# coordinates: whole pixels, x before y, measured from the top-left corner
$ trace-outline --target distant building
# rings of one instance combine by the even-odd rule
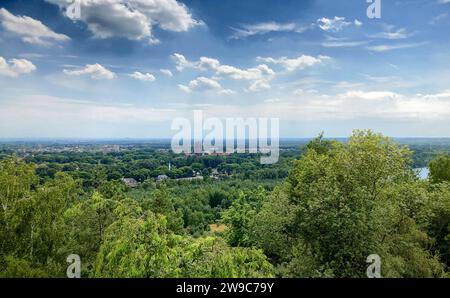
[[[219,179],[220,175],[220,174],[217,169],[213,169],[211,174],[210,177],[210,178],[218,180],[216,179]]]
[[[132,188],[139,186],[139,183],[133,178],[122,178],[121,181],[127,185],[129,187],[134,187]]]
[[[156,179],[156,181],[160,182],[166,180],[167,180],[170,178],[166,175],[159,175]]]
[[[175,180],[177,181],[191,181],[200,180],[204,180],[204,177],[202,176],[195,176],[197,177],[193,177],[181,178]]]
[[[107,153],[116,152],[120,152],[120,146],[118,145],[105,145],[101,147],[100,152]]]
[[[232,154],[227,152],[223,152],[207,151],[201,151],[203,152],[195,153],[184,153],[186,157],[199,156],[197,157],[206,156],[231,156]]]

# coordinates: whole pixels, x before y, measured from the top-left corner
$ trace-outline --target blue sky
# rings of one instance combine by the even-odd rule
[[[202,109],[207,116],[232,117],[279,117],[282,137],[310,137],[324,130],[327,136],[348,136],[352,130],[369,128],[396,137],[419,136],[450,136],[450,0],[382,0],[381,19],[368,19],[366,11],[369,4],[364,0],[286,0],[282,1],[264,0],[184,0],[80,0],[80,17],[75,19],[68,18],[66,11],[68,0],[1,0],[0,7],[0,138],[42,137],[59,138],[143,138],[172,136],[171,123],[175,117],[192,117],[193,109]]]

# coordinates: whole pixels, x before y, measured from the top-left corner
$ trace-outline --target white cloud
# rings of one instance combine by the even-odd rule
[[[251,117],[277,117],[284,121],[300,123],[295,129],[304,125],[314,127],[317,123],[317,129],[339,134],[346,133],[345,123],[349,124],[348,130],[356,127],[388,130],[390,134],[417,136],[421,134],[425,136],[449,135],[447,127],[450,123],[450,90],[422,95],[401,94],[386,90],[370,91],[360,91],[356,90],[334,95],[313,94],[306,92],[299,92],[296,96],[286,94],[282,97],[263,97],[261,101],[251,104],[235,104],[223,103],[199,105],[209,117],[220,117],[229,116],[246,118]],[[156,134],[164,128],[174,117],[190,117],[188,105],[176,103],[181,107],[167,109],[144,106],[124,105],[75,100],[38,95],[39,96],[26,96],[4,100],[0,112],[0,132],[7,137],[27,136],[76,137],[111,137],[135,136],[148,137],[148,127],[155,127]]]
[[[195,26],[202,25],[203,23],[194,19],[185,5],[175,0],[130,0],[130,5],[135,9],[145,14],[151,23],[156,23],[161,29],[176,32],[183,32],[188,30]]]
[[[363,24],[362,22],[356,19],[352,22],[348,21],[347,22],[345,17],[340,17],[336,16],[332,19],[324,17],[317,20],[316,22],[306,26],[293,23],[266,22],[251,24],[246,24],[239,27],[230,27],[235,32],[229,37],[232,39],[242,39],[253,36],[258,35],[262,35],[270,33],[279,32],[285,32],[302,33],[308,30],[318,27],[324,31],[334,32],[338,32],[349,26],[361,27]]]
[[[3,8],[0,8],[0,23],[3,28],[8,31],[16,34],[21,37],[22,41],[32,44],[43,45],[47,46],[52,44],[54,42],[60,42],[70,40],[68,36],[61,34],[56,33],[49,28],[41,22],[30,17],[26,16],[16,16],[12,14],[7,10]]]
[[[175,54],[171,55],[171,59],[173,60],[176,65],[176,69],[181,72],[182,71],[187,68],[189,68],[201,70],[217,70],[221,65],[220,61],[216,59],[207,57],[202,57],[197,61],[191,61],[187,60],[185,56],[181,54],[177,53],[173,53]]]
[[[220,76],[225,76],[234,80],[253,81],[249,89],[250,90],[254,90],[259,89],[255,86],[268,86],[268,82],[276,74],[273,70],[265,64],[258,65],[258,66],[246,69],[243,69],[228,65],[224,65],[217,59],[206,57],[202,57],[197,61],[190,61],[180,54],[176,53],[171,56],[176,65],[176,69],[179,71],[183,71],[184,69],[189,68],[205,71],[209,70]]]
[[[187,93],[191,93],[193,91],[187,86],[182,84],[178,84],[179,89]]]
[[[324,17],[317,20],[317,24],[322,31],[338,32],[351,25],[352,25],[352,22],[348,22],[345,17],[340,17],[336,16],[332,19],[331,19]],[[356,20],[355,21],[354,25],[359,26],[360,22]]]
[[[263,64],[256,67],[247,69],[242,69],[227,65],[220,65],[216,70],[218,75],[226,75],[233,79],[238,80],[259,80],[267,76],[272,76],[276,73],[266,65]]]
[[[276,105],[268,108],[264,106],[252,106],[253,113],[261,113],[261,111],[268,111],[272,117],[279,117],[286,121],[290,120],[293,121],[301,119],[303,121],[333,120],[377,119],[377,121],[383,121],[386,119],[397,121],[402,118],[403,124],[410,120],[412,124],[419,119],[424,121],[428,121],[431,126],[438,120],[447,120],[450,115],[450,90],[435,94],[421,95],[413,95],[401,94],[390,91],[360,91],[356,90],[334,95],[327,95],[300,91],[295,93],[293,97],[286,97]]]
[[[134,72],[134,73],[129,75],[130,77],[141,81],[152,82],[156,80],[155,76],[149,73]]]
[[[245,38],[256,35],[262,35],[273,32],[290,32],[301,33],[307,30],[310,27],[299,26],[298,24],[292,23],[265,22],[264,23],[250,24],[244,25],[239,28],[231,28],[234,32],[230,38],[233,39],[238,39]]]
[[[236,94],[236,92],[230,89],[221,89],[223,90],[219,91],[219,94],[224,95],[232,95]]]
[[[270,68],[267,64],[261,64],[250,68],[244,69],[229,65],[224,65],[217,59],[206,57],[202,57],[197,61],[191,61],[187,59],[181,54],[176,53],[171,56],[176,65],[177,71],[182,71],[187,68],[203,71],[212,71],[219,77],[226,77],[234,80],[243,81],[250,81],[249,86],[244,90],[248,92],[256,92],[269,89],[271,88],[270,82],[276,75],[275,71]],[[288,71],[293,71],[306,68],[323,62],[332,58],[325,56],[318,56],[316,57],[303,55],[296,58],[290,59],[286,57],[276,58],[266,57],[268,58],[258,57],[257,61],[280,65]],[[182,85],[178,87],[187,92],[192,92],[191,88],[188,88],[189,86]]]
[[[12,59],[7,62],[4,58],[0,56],[0,75],[11,77],[15,78],[22,74],[27,74],[32,72],[36,70],[37,69],[35,65],[30,61],[25,59]]]
[[[418,43],[407,43],[391,45],[384,45],[370,46],[366,48],[370,51],[379,52],[383,52],[400,49],[405,49],[419,47],[424,45],[428,43],[426,42],[422,42]]]
[[[393,126],[398,125],[397,128],[414,125],[420,120],[420,126],[426,125],[425,131],[433,131],[432,127],[439,121],[444,121],[449,124],[450,110],[450,101],[448,91],[436,94],[424,95],[413,95],[401,94],[390,91],[350,91],[345,93],[334,95],[306,92],[290,96],[269,98],[258,103],[249,105],[214,105],[205,109],[205,114],[222,116],[228,115],[248,117],[255,116],[261,117],[265,114],[269,117],[277,117],[285,121],[293,121],[302,122],[311,125],[318,122],[321,129],[325,126],[332,130],[339,121],[349,121],[357,127],[365,127],[374,121],[381,127],[385,121],[392,121]],[[449,135],[444,129],[440,129],[444,134]],[[324,121],[329,121],[326,125]]]
[[[248,90],[252,92],[255,92],[270,89],[271,87],[268,81],[263,79],[255,81],[249,86]]]
[[[221,84],[216,81],[215,80],[204,77],[198,77],[197,79],[193,80],[189,83],[189,87],[193,90],[200,90],[204,89],[208,90],[213,89],[221,89]]]
[[[351,98],[352,99],[356,98],[366,100],[378,100],[393,99],[400,98],[399,94],[393,92],[383,91],[364,92],[362,91],[349,91],[345,93],[337,96],[340,98],[347,99]]]
[[[361,27],[364,24],[356,18],[353,22],[347,21],[345,17],[340,17],[336,16],[331,19],[324,17],[309,25],[302,25],[292,22],[288,23],[270,22],[266,22],[251,24],[245,24],[239,27],[230,27],[235,32],[229,37],[232,39],[242,39],[253,36],[277,32],[284,32],[301,33],[319,27],[321,30],[331,32],[338,32],[349,26]]]
[[[64,69],[64,73],[68,75],[78,76],[85,75],[89,75],[93,79],[105,79],[110,80],[115,78],[116,77],[115,73],[109,70],[101,65],[97,63],[92,65],[88,64],[84,68],[76,70],[70,70]]]
[[[160,72],[165,75],[169,77],[173,77],[173,73],[168,69],[160,69]]]
[[[364,45],[368,44],[368,41],[325,41],[327,42],[323,42],[322,45],[324,47],[330,48],[349,47],[355,47]]]
[[[152,26],[157,26],[164,30],[176,32],[183,32],[203,23],[194,19],[185,5],[174,0],[130,0],[126,2],[115,0],[79,0],[81,5],[81,15],[80,20],[87,24],[88,28],[96,38],[122,37],[132,40],[137,40],[148,39],[150,44],[159,43],[159,40],[153,37],[152,30]],[[46,1],[57,5],[64,10],[70,5],[70,2],[63,0],[46,0]]]
[[[186,68],[197,68],[196,64],[187,60],[184,55],[177,53],[173,53],[175,54],[171,55],[171,59],[173,60],[176,65],[176,69],[180,72],[184,70]]]
[[[88,29],[93,33],[94,37],[99,38],[107,38],[115,36],[129,38],[127,39],[138,40],[147,37],[151,37],[151,25],[145,15],[139,11],[133,10],[116,0],[80,0],[80,6],[81,16],[80,20],[87,24]],[[72,3],[64,0],[47,0],[47,2],[57,4],[60,8],[65,9]]]
[[[443,4],[450,3],[450,0],[438,0],[438,4],[439,3]]]
[[[198,63],[197,61],[198,67],[199,69],[208,70],[208,69],[212,70],[216,70],[220,68],[221,66],[221,64],[219,60],[213,58],[205,57],[200,57],[200,59]]]
[[[204,92],[205,91],[217,91],[218,94],[223,95],[232,95],[236,93],[232,90],[228,89],[223,89],[220,83],[213,79],[204,77],[199,77],[189,82],[190,83],[186,86],[181,84],[177,86],[183,91],[187,93],[190,93],[196,91]]]
[[[316,64],[320,64],[327,60],[332,59],[327,56],[319,56],[315,57],[307,55],[301,55],[300,57],[294,58],[280,57],[282,58],[262,57],[258,57],[257,60],[269,63],[280,65],[288,71],[292,71],[306,69],[304,68],[310,67]]]
[[[388,39],[390,40],[405,39],[413,36],[413,33],[409,33],[405,28],[400,28],[396,29],[395,26],[390,25],[386,25],[385,27],[386,31],[384,31],[369,36],[373,38]]]
[[[423,98],[428,99],[432,99],[430,100],[436,99],[440,100],[441,99],[450,99],[450,90],[447,90],[441,93],[428,95],[423,95]]]

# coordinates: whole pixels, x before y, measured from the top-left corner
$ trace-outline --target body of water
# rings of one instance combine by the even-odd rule
[[[426,168],[416,168],[415,170],[420,178],[420,179],[424,180],[428,179],[429,175],[429,169],[425,167]]]

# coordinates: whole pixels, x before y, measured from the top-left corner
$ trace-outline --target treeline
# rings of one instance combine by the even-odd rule
[[[79,181],[64,173],[56,173],[55,178],[42,184],[36,174],[36,166],[11,157],[0,162],[0,191],[1,197],[0,222],[0,277],[65,277],[67,255],[74,253],[80,255],[82,262],[82,273],[84,277],[210,277],[251,276],[256,277],[273,276],[274,269],[260,249],[232,247],[221,237],[205,234],[200,237],[192,237],[184,228],[183,216],[180,209],[176,210],[165,186],[161,185],[154,190],[149,198],[140,201],[127,197],[120,184],[106,182],[91,194],[84,192]]]
[[[113,158],[113,162],[89,162],[89,183],[74,170],[65,172],[60,168],[52,176],[40,173],[43,161],[48,166],[50,160],[31,160],[9,156],[0,161],[0,275],[11,277],[65,276],[67,256],[74,253],[81,256],[83,277],[366,277],[367,256],[377,253],[382,259],[382,277],[448,277],[450,261],[450,156],[440,155],[430,163],[430,180],[420,180],[413,170],[413,153],[406,147],[371,131],[356,131],[346,143],[316,138],[305,147],[300,158],[288,157],[279,167],[289,168],[286,179],[268,181],[251,179],[254,171],[266,170],[254,164],[237,167],[236,180],[156,183],[147,179],[139,188],[130,190],[118,181],[108,176],[108,169],[121,162],[125,168],[143,159]],[[186,163],[187,157],[174,156],[170,159],[180,158],[180,163],[173,162],[176,167],[203,163],[200,158]],[[160,155],[145,155],[145,159],[153,160],[160,159]],[[83,164],[83,159],[75,162],[77,167]],[[230,164],[226,161],[213,165]],[[252,158],[243,156],[241,161]]]
[[[106,153],[98,152],[36,152],[18,155],[28,163],[38,164],[37,175],[42,179],[53,179],[57,173],[62,172],[68,173],[76,179],[82,179],[85,187],[92,187],[98,179],[97,175],[101,173],[108,181],[117,180],[124,177],[133,178],[137,181],[142,183],[148,180],[153,180],[161,175],[166,175],[172,179],[187,178],[196,175],[201,175],[207,178],[215,171],[222,175],[231,176],[241,179],[283,179],[287,177],[293,161],[300,155],[299,150],[283,153],[278,164],[272,165],[261,165],[259,156],[254,154],[235,154],[228,156],[191,156],[177,155],[167,150],[156,150],[148,144],[149,147],[132,149],[127,147],[123,151]],[[10,156],[12,148],[0,150],[6,156]]]
[[[450,156],[442,155],[430,164],[431,176],[429,181],[419,180],[412,168],[412,152],[406,147],[401,146],[387,138],[369,131],[356,131],[346,144],[318,139],[309,143],[307,151],[295,165],[286,182],[275,189],[261,205],[242,198],[234,202],[230,208],[224,212],[223,218],[231,227],[227,234],[229,243],[236,246],[261,248],[277,269],[277,275],[293,277],[366,277],[366,258],[372,254],[379,254],[382,262],[382,277],[449,277],[450,254]]]

